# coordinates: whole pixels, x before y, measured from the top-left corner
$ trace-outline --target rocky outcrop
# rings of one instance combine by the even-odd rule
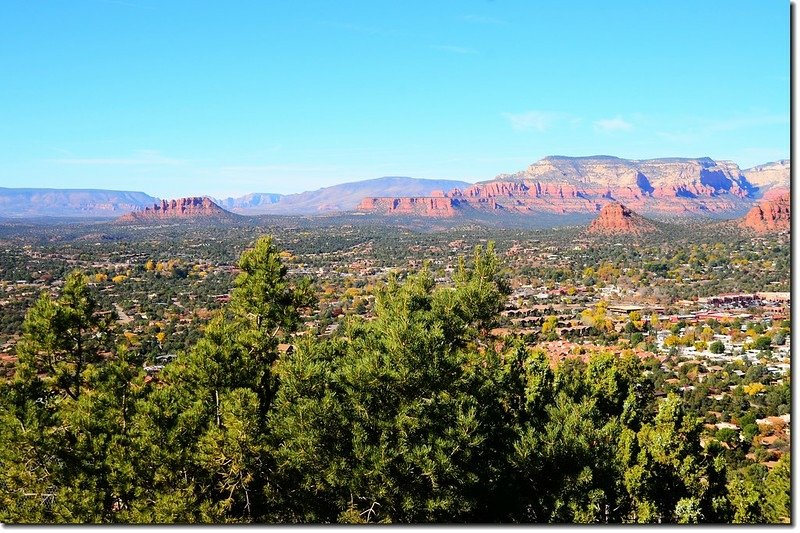
[[[513,174],[498,175],[494,180],[478,183],[463,189],[456,188],[444,193],[444,197],[461,200],[453,206],[457,211],[466,207],[522,214],[553,213],[560,214],[583,214],[596,213],[608,201],[624,202],[629,208],[648,215],[671,216],[730,214],[735,216],[744,212],[758,196],[759,189],[749,182],[737,165],[727,161],[715,161],[709,158],[687,159],[677,158],[645,160],[627,160],[610,156],[574,157],[551,156],[536,162],[523,171]],[[374,210],[370,201],[364,201],[358,208],[363,211]]]
[[[591,222],[587,230],[587,233],[608,235],[627,234],[640,235],[657,231],[656,226],[645,218],[635,213],[625,206],[616,202],[612,202],[605,205],[601,210],[597,218]]]
[[[737,194],[745,194],[750,187],[738,166],[730,161],[715,161],[709,158],[668,158],[645,160],[630,160],[607,156],[573,157],[549,156],[531,165],[525,170],[515,174],[497,176],[498,180],[562,182],[582,186],[589,184],[611,188],[624,187],[636,188],[646,194],[661,187],[667,190],[671,188],[707,186],[717,190],[731,191]]]
[[[754,189],[734,163],[723,161],[718,162],[709,158],[689,159],[676,158],[645,160],[627,160],[609,156],[575,157],[550,156],[541,160],[519,173],[499,176],[494,181],[510,181],[527,185],[537,198],[546,198],[552,201],[553,209],[557,210],[564,199],[577,198],[596,201],[603,199],[624,200],[627,205],[640,211],[656,214],[684,214],[688,212],[729,211],[750,198]],[[560,210],[571,210],[578,206],[561,205]]]
[[[171,200],[164,200],[142,210],[131,212],[119,218],[117,222],[126,223],[137,223],[177,219],[204,220],[222,220],[229,219],[235,216],[217,205],[208,197],[188,197]]]
[[[378,214],[395,215],[412,215],[428,217],[447,218],[456,216],[460,200],[446,197],[442,195],[423,197],[395,197],[367,198],[363,199],[358,206],[358,210],[372,212]]]
[[[751,229],[759,233],[790,231],[791,225],[791,198],[787,191],[770,199],[764,200],[752,208],[740,222],[741,227]]]
[[[772,200],[779,199],[783,196],[791,197],[791,192],[790,188],[786,187],[776,187],[770,189],[763,194],[761,200]]]

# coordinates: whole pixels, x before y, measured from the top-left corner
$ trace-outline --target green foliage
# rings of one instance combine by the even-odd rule
[[[623,453],[624,462],[627,466],[624,476],[624,483],[632,498],[630,520],[641,523],[660,522],[676,519],[685,522],[700,518],[711,521],[718,520],[713,497],[722,491],[722,481],[719,470],[722,466],[715,461],[715,449],[701,450],[699,436],[701,426],[698,420],[686,414],[678,396],[671,394],[660,405],[658,412],[652,422],[645,423]]]
[[[311,303],[309,283],[305,280],[295,284],[288,280],[277,250],[269,238],[262,238],[249,250],[243,253],[240,263],[242,272],[236,280],[229,306],[211,320],[198,344],[166,368],[161,377],[163,386],[149,397],[137,422],[143,438],[142,446],[153,459],[145,499],[153,502],[155,521],[250,521],[266,513],[271,453],[267,446],[270,430],[266,422],[279,384],[273,370],[279,356],[278,343],[289,338],[299,325],[301,309]],[[185,493],[181,500],[175,501],[174,492],[176,488]]]
[[[201,337],[156,375],[146,377],[138,351],[112,346],[113,314],[102,314],[84,275],[71,274],[58,297],[41,296],[26,315],[14,379],[0,385],[0,520],[5,522],[102,523],[416,523],[491,522],[620,523],[786,522],[790,517],[789,453],[768,474],[763,467],[731,468],[718,441],[700,448],[701,422],[674,393],[656,402],[653,377],[658,367],[634,357],[595,352],[585,362],[571,358],[553,365],[547,354],[518,340],[491,337],[511,288],[492,242],[460,262],[452,287],[438,286],[427,268],[410,275],[397,275],[375,290],[371,318],[346,316],[338,333],[330,337],[295,336],[312,301],[310,282],[291,278],[273,241],[263,237],[242,254],[230,301],[206,323]],[[582,317],[598,331],[612,336],[613,325],[602,303]],[[645,325],[638,313],[628,316],[630,341],[642,342]],[[601,261],[598,279],[623,279],[616,262]],[[789,405],[789,388],[768,389],[764,400]],[[747,383],[766,379],[764,367],[748,368]],[[745,435],[756,425],[753,415],[740,418]],[[557,317],[546,319],[547,334],[555,334]],[[280,343],[292,343],[294,350],[279,351]],[[716,437],[733,441],[722,429]]]
[[[476,247],[472,261],[468,267],[463,259],[460,260],[458,270],[454,277],[458,289],[454,294],[454,301],[447,298],[444,305],[453,309],[460,322],[459,327],[464,327],[484,333],[497,323],[500,311],[504,308],[510,287],[507,276],[495,251],[494,243],[490,242],[484,252],[481,246]]]
[[[772,337],[765,335],[757,337],[753,343],[753,348],[757,350],[769,350],[772,343]]]
[[[717,431],[715,438],[721,442],[724,442],[731,445],[736,445],[738,438],[738,433],[736,430],[729,428],[722,428]]]
[[[700,506],[700,501],[696,498],[683,498],[677,502],[675,510],[676,522],[679,524],[697,524],[703,521],[703,515]]]
[[[767,520],[771,523],[787,523],[791,522],[791,454],[785,453],[781,457],[776,466],[768,473],[764,487],[766,504],[765,512]]]
[[[733,511],[732,523],[739,524],[762,523],[767,521],[763,507],[764,502],[762,489],[767,477],[767,469],[759,464],[754,464],[733,473],[727,487],[731,506]]]
[[[320,344],[302,343],[294,354],[280,362],[281,385],[272,422],[280,445],[277,460],[286,479],[277,484],[297,486],[283,519],[291,521],[369,521],[418,522],[464,521],[484,513],[486,502],[476,497],[495,481],[489,476],[494,462],[482,463],[498,453],[489,443],[500,443],[490,430],[496,422],[488,417],[475,388],[482,387],[485,400],[496,401],[485,383],[487,376],[476,353],[467,349],[478,333],[491,325],[507,291],[490,244],[486,252],[477,251],[473,265],[462,265],[454,291],[435,288],[430,275],[426,270],[400,283],[394,279],[377,294],[374,321],[351,320],[343,338]],[[311,508],[303,504],[313,498],[320,503]]]
[[[27,314],[23,326],[23,336],[16,349],[20,364],[18,370],[20,379],[35,379],[36,375],[43,374],[46,385],[75,400],[79,398],[85,379],[84,372],[88,366],[97,362],[101,351],[108,342],[108,333],[111,315],[103,318],[96,314],[98,304],[88,289],[86,277],[77,270],[68,276],[60,296],[55,300],[43,293]]]
[[[720,354],[724,353],[725,349],[724,344],[720,341],[719,340],[712,342],[708,347],[710,352],[714,354]]]
[[[0,502],[0,520],[7,522],[93,523],[110,521],[115,512],[122,510],[138,481],[131,474],[131,463],[129,430],[136,403],[143,393],[143,372],[131,363],[128,354],[122,347],[100,359],[109,324],[104,316],[98,314],[94,298],[80,273],[74,273],[69,276],[60,296],[55,300],[43,295],[27,315],[19,355],[20,360],[14,381],[4,386],[0,432],[3,444],[0,454]]]

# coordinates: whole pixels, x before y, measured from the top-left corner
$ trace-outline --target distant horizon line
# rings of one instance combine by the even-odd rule
[[[0,190],[19,191],[100,192],[131,193],[144,195],[161,201],[182,198],[207,197],[216,201],[235,200],[250,195],[266,195],[282,197],[318,191],[335,186],[389,179],[406,179],[424,181],[450,182],[471,185],[511,175],[524,169],[510,173],[498,173],[487,179],[472,181],[454,178],[425,178],[401,175],[385,175],[372,178],[356,179],[341,178],[348,181],[341,181],[311,189],[306,189],[285,193],[280,193],[265,191],[252,191],[235,195],[229,192],[223,195],[215,194],[184,194],[166,197],[155,196],[142,190],[106,188],[74,187],[8,187],[0,186]],[[772,164],[791,163],[791,156],[770,161],[766,161],[747,168],[740,167],[738,163],[731,159],[715,159],[709,156],[691,157],[672,156],[651,158],[636,159],[604,154],[600,154],[581,156],[573,156],[554,154],[537,159],[533,164],[550,159],[586,160],[591,159],[612,159],[639,163],[650,161],[673,161],[678,160],[693,161],[710,160],[716,162],[734,163],[742,171],[750,170]]]

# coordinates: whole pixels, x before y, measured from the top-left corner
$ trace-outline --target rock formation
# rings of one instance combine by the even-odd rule
[[[780,186],[771,188],[764,193],[761,199],[762,201],[767,200],[773,200],[781,198],[782,196],[786,196],[790,198],[790,194],[791,192],[789,187]]]
[[[390,215],[394,214],[422,216],[426,217],[445,218],[456,216],[460,200],[446,197],[441,192],[435,196],[423,197],[398,197],[364,198],[358,206],[358,210]]]
[[[233,200],[230,206],[227,202],[221,205],[236,213],[250,215],[269,214],[310,215],[349,212],[357,209],[363,198],[402,197],[432,197],[433,191],[438,190],[469,186],[470,184],[462,181],[422,179],[393,176],[380,178],[339,184],[311,191],[280,196],[272,202],[262,202],[256,205],[246,197]]]
[[[709,158],[689,159],[674,158],[635,161],[606,156],[580,157],[551,156],[536,162],[523,171],[513,174],[503,174],[490,181],[479,183],[463,189],[456,188],[444,193],[444,197],[460,200],[453,207],[456,211],[468,207],[484,210],[526,214],[546,213],[569,214],[585,214],[597,212],[601,206],[610,200],[619,201],[638,212],[656,215],[675,215],[743,213],[758,196],[759,189],[750,183],[736,164],[726,161],[715,161]],[[361,211],[381,211],[388,201],[373,202],[368,198],[359,205]]]
[[[221,208],[208,197],[188,197],[171,200],[164,200],[142,210],[131,212],[119,218],[118,222],[126,223],[141,222],[147,222],[176,219],[205,220],[225,220],[236,216]]]
[[[759,233],[789,231],[791,227],[791,199],[788,191],[769,199],[763,200],[749,211],[739,224],[741,227],[751,229]]]
[[[587,233],[612,235],[617,234],[627,234],[640,235],[657,231],[656,226],[640,215],[635,213],[625,206],[616,202],[610,202],[602,208],[597,218],[592,221],[587,230]]]
[[[743,170],[743,173],[747,178],[750,183],[760,188],[762,191],[778,187],[787,189],[790,185],[790,160],[781,160],[774,162],[768,163]]]

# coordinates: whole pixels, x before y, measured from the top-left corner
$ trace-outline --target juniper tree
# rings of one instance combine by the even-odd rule
[[[209,522],[214,521],[250,521],[262,519],[266,512],[266,496],[271,475],[271,452],[266,442],[271,430],[267,419],[278,385],[273,368],[279,357],[278,344],[290,338],[301,322],[301,311],[312,303],[309,281],[291,281],[271,239],[266,237],[257,240],[252,248],[243,253],[239,262],[241,272],[236,279],[230,303],[209,322],[197,344],[165,369],[159,379],[162,384],[141,407],[137,425],[142,451],[153,457],[148,495],[139,505],[137,516],[157,521]]]
[[[129,384],[135,373],[126,358],[119,360],[108,348],[114,312],[101,314],[84,275],[77,271],[69,274],[58,298],[43,294],[29,310],[23,324],[23,335],[17,347],[18,363],[13,381],[2,386],[2,418],[0,422],[2,441],[0,456],[0,496],[4,521],[96,522],[109,520],[115,498],[111,471],[123,465],[113,459],[121,444],[118,436],[123,432],[127,413],[118,418],[120,401],[130,407],[134,402],[120,386],[120,381]],[[112,361],[106,365],[100,365],[103,356]]]
[[[17,370],[18,380],[36,379],[39,375],[49,388],[60,395],[78,400],[85,382],[84,373],[88,366],[98,362],[102,351],[108,347],[109,333],[114,316],[112,312],[102,316],[97,313],[97,302],[89,290],[86,277],[78,271],[73,271],[66,279],[60,295],[55,300],[44,292],[26,315],[22,328],[23,334],[17,346],[18,365]]]
[[[273,421],[280,448],[276,451],[280,477],[291,496],[286,520],[328,521],[455,522],[485,518],[485,497],[498,480],[488,477],[497,470],[487,467],[504,419],[488,416],[500,412],[479,402],[490,397],[486,376],[480,371],[485,361],[474,341],[488,329],[509,292],[492,247],[485,252],[477,250],[473,265],[462,265],[453,289],[437,288],[427,269],[400,282],[394,279],[376,293],[375,320],[352,319],[341,338],[315,345],[303,343],[294,354],[278,363],[281,380]]]

